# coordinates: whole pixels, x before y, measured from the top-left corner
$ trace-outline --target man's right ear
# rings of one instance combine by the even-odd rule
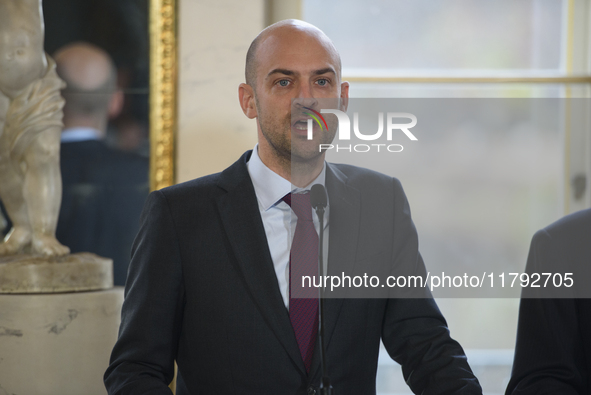
[[[257,117],[257,111],[255,103],[254,93],[254,89],[249,85],[245,83],[241,83],[239,86],[239,98],[241,107],[244,113],[248,118],[252,119]]]

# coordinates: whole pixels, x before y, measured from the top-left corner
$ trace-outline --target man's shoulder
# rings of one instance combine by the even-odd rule
[[[213,174],[200,177],[160,189],[159,192],[163,194],[168,199],[174,199],[186,196],[194,196],[200,194],[206,193],[209,191],[217,189],[221,174],[221,172]]]
[[[591,255],[591,243],[589,243],[589,236],[591,233],[591,209],[586,209],[565,216],[535,233],[532,239],[532,248],[536,249],[540,249],[540,256],[551,257],[555,260],[564,260],[564,263],[572,267],[576,266],[577,262],[582,262],[584,267],[588,266],[587,264]]]
[[[183,182],[161,189],[160,192],[168,199],[176,199],[186,197],[197,198],[201,196],[208,196],[220,194],[234,187],[244,183],[251,183],[246,165],[252,151],[248,151],[233,164],[224,170],[220,172],[203,176],[187,181]]]
[[[588,235],[591,234],[591,209],[583,209],[585,210],[578,211],[565,216],[544,228],[542,231],[552,236],[564,235],[564,237],[570,237],[570,235],[584,234]]]

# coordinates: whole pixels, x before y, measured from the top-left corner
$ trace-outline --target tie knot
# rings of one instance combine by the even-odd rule
[[[290,193],[286,194],[282,199],[284,201],[289,204],[299,220],[312,221],[312,209],[311,204],[310,195],[309,191],[305,191],[307,192],[294,194]]]

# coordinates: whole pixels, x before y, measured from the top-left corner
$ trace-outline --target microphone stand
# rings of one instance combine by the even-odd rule
[[[333,389],[327,372],[325,360],[324,326],[324,287],[320,287],[319,310],[319,325],[318,329],[320,349],[320,359],[322,375],[322,379],[319,387],[320,395],[333,395]],[[324,276],[323,253],[324,219],[325,208],[326,202],[326,198],[324,198],[324,205],[320,204],[316,205],[315,210],[319,220],[319,255],[318,259],[319,265],[319,273],[321,280]],[[326,196],[326,192],[322,186],[324,196]]]

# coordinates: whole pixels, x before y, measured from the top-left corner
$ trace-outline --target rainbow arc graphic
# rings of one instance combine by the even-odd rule
[[[302,107],[305,109],[311,111],[309,112],[304,112],[304,114],[309,116],[315,120],[315,121],[320,127],[322,131],[324,130],[323,125],[325,126],[328,131],[328,127],[326,122],[323,116],[317,111],[311,108],[307,107]],[[319,117],[322,121],[322,124],[319,119]]]

